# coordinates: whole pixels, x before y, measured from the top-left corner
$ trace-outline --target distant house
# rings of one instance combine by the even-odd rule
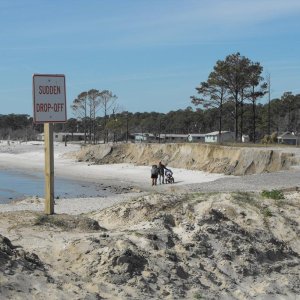
[[[37,133],[36,139],[39,141],[44,141],[44,133],[39,133],[38,135]]]
[[[67,141],[83,141],[84,139],[84,133],[78,133],[60,132],[54,132],[53,135],[53,141],[58,142],[65,142],[67,138]],[[41,133],[37,135],[37,140],[42,141],[44,141],[44,133]]]
[[[243,134],[242,137],[242,141],[243,143],[247,143],[251,140],[250,139],[249,135],[247,135]]]
[[[190,142],[205,142],[205,134],[190,134],[187,136],[187,140]]]
[[[186,134],[160,134],[160,136],[159,136],[161,141],[164,142],[187,142],[187,139],[188,135]]]
[[[153,134],[149,133],[133,133],[130,135],[134,137],[134,141],[137,142],[152,142],[156,140],[156,138]]]
[[[131,136],[133,136],[135,142],[153,142],[170,143],[175,143],[196,142],[205,142],[205,140],[206,134],[171,134],[163,133],[156,135],[155,135],[148,133],[132,133]],[[226,134],[224,134],[224,139],[226,139]]]
[[[278,135],[277,139],[278,143],[283,144],[295,145],[299,145],[300,141],[300,136],[295,134],[296,133],[290,132],[285,132],[279,135]]]
[[[213,132],[205,134],[205,142],[208,143],[212,143],[229,142],[234,141],[234,133],[229,131],[221,131],[221,134],[219,134],[219,131],[214,131],[216,132]]]

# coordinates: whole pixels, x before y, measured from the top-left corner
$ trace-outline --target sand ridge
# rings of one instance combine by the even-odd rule
[[[281,201],[264,198],[258,193],[200,193],[179,194],[151,193],[131,196],[126,202],[121,202],[107,208],[79,215],[59,214],[47,217],[43,213],[30,211],[0,213],[0,254],[2,258],[0,295],[8,299],[82,299],[192,299],[203,297],[207,299],[250,299],[254,297],[260,299],[295,299],[300,292],[299,286],[300,244],[299,238],[300,228],[300,193],[287,191]]]
[[[278,171],[287,169],[291,166],[299,163],[299,149],[295,148],[292,152],[290,148],[276,146],[268,147],[250,147],[228,146],[212,144],[190,143],[173,143],[161,144],[155,143],[151,144],[143,143],[136,144],[128,143],[106,145],[91,145],[84,147],[77,155],[78,160],[93,162],[97,164],[118,163],[132,163],[138,165],[151,165],[157,163],[157,161],[162,161],[170,167],[187,169],[192,170],[199,170],[211,173],[218,173],[230,175],[247,175]]]

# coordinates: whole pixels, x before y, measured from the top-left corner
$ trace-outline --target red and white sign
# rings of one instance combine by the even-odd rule
[[[34,123],[46,123],[65,122],[67,121],[66,100],[65,75],[37,74],[33,74],[33,107]]]

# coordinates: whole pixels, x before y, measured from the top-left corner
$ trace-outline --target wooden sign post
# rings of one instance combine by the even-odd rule
[[[51,123],[45,123],[44,126],[44,134],[45,156],[45,213],[48,214],[54,214],[54,164],[53,141],[53,124]]]
[[[44,134],[45,156],[45,214],[54,214],[54,158],[53,135],[53,123],[64,123],[67,121],[66,112],[66,100],[65,77],[64,75],[46,74],[33,74],[33,100],[34,122],[37,123],[44,123]]]

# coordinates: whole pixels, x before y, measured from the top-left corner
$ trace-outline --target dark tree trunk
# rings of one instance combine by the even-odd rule
[[[235,142],[239,141],[238,140],[238,92],[236,92],[235,95]]]
[[[243,104],[244,104],[242,99],[241,104],[241,109],[240,113],[241,111],[240,126],[240,139],[238,140],[242,141],[243,129],[243,114],[244,112],[243,107],[244,109]]]
[[[253,142],[255,145],[256,141],[256,108],[255,101],[253,98],[252,102],[253,118]]]
[[[219,143],[221,143],[222,125],[222,110],[223,106],[222,103],[222,99],[220,105],[219,110]]]

